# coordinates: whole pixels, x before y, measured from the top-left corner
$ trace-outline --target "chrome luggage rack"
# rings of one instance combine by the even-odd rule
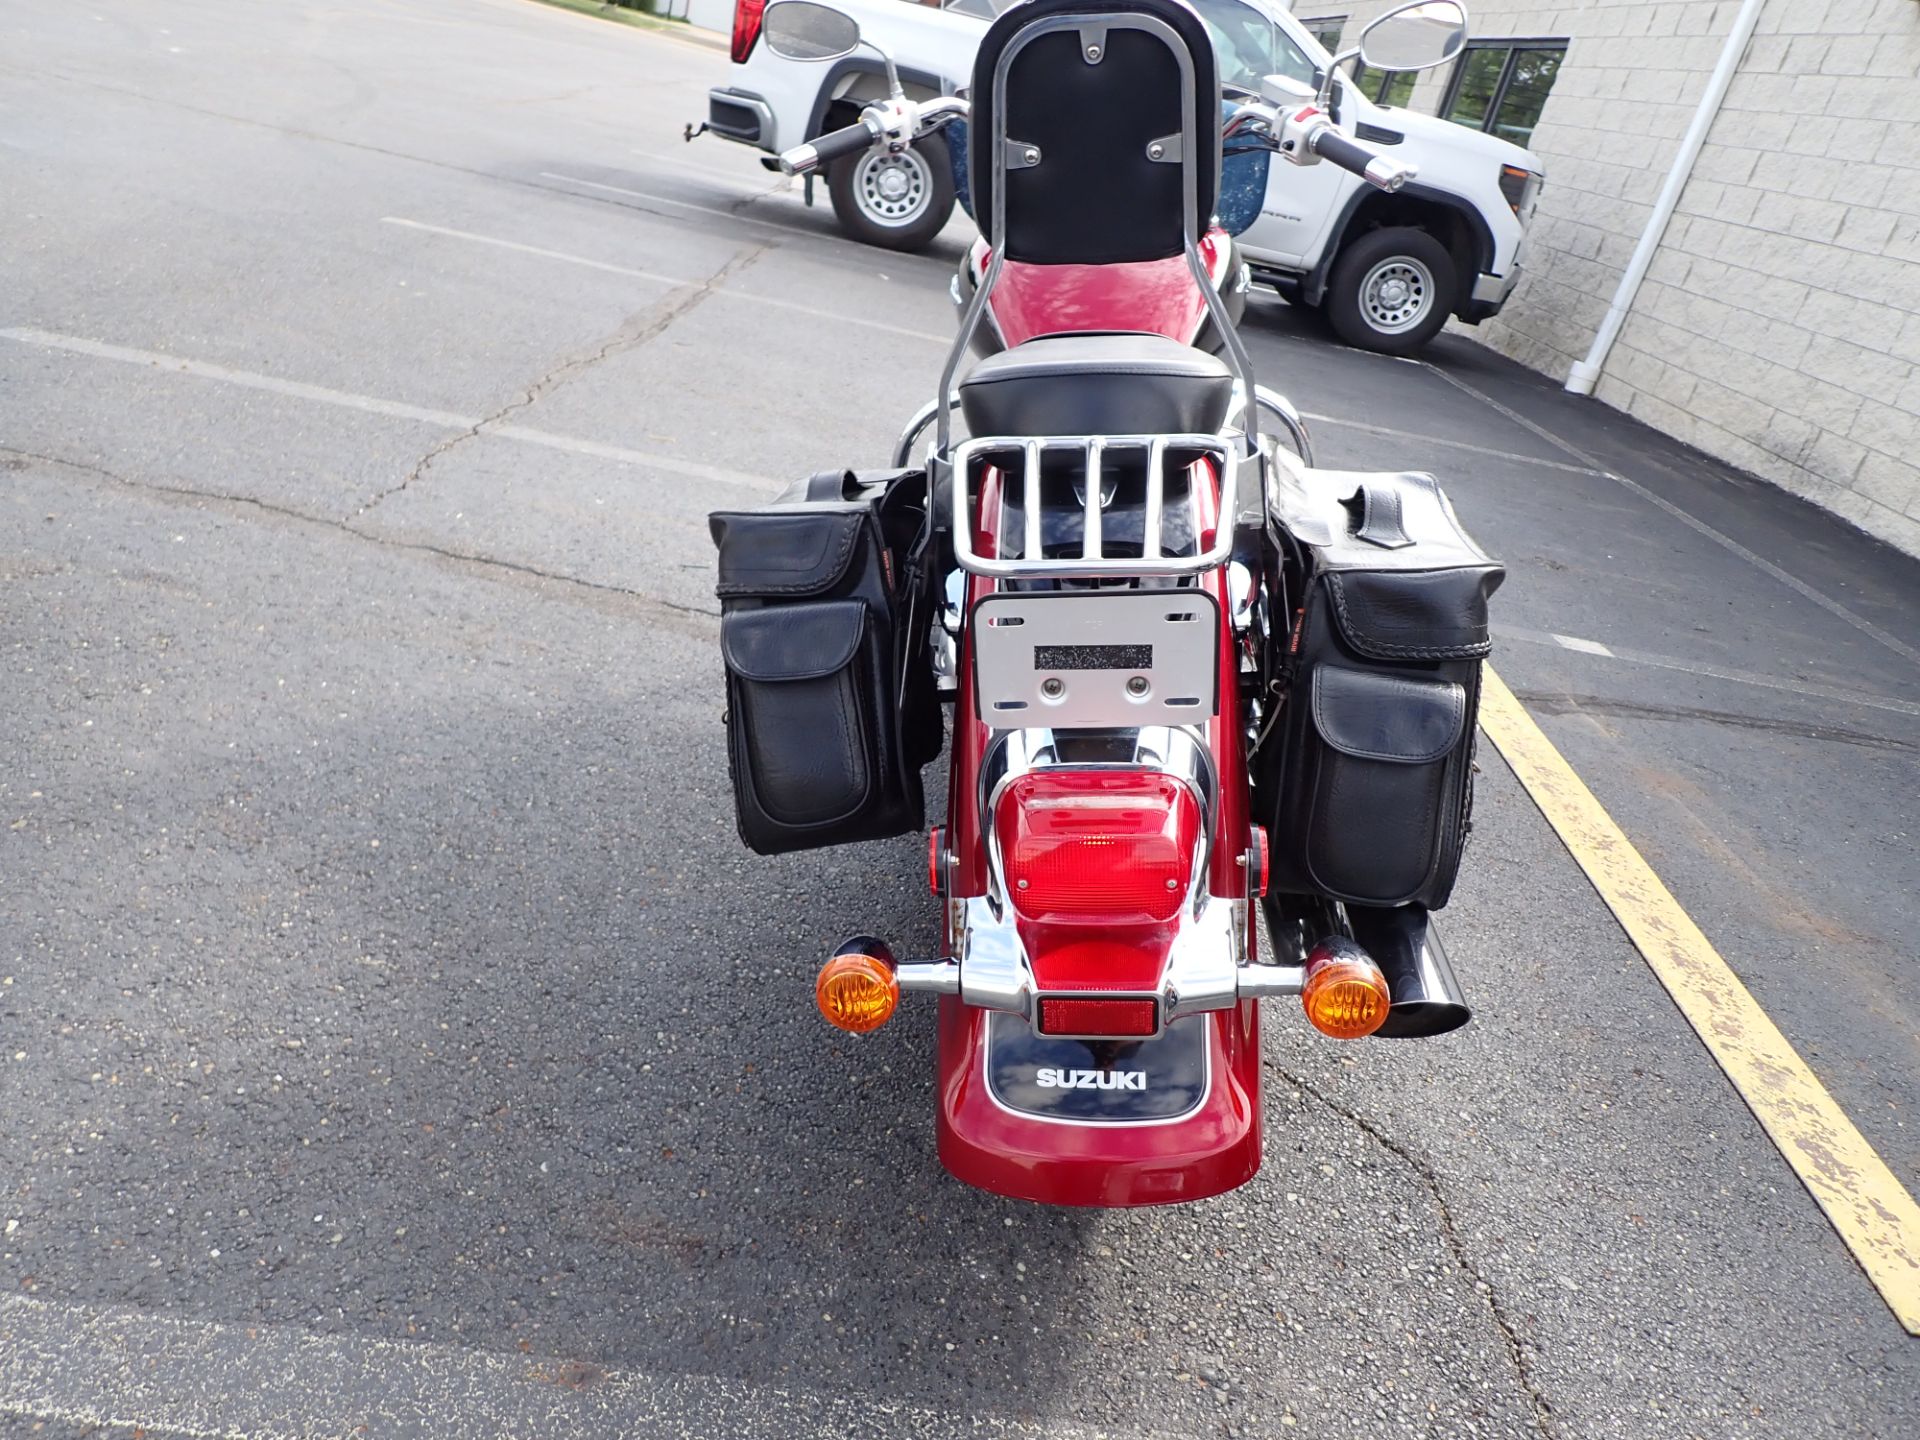
[[[1225,563],[1232,549],[1241,464],[1260,462],[1244,455],[1244,440],[1236,435],[1169,434],[1153,435],[986,437],[960,441],[952,451],[953,540],[958,564],[968,573],[1005,580],[1111,579],[1194,576]],[[1213,541],[1206,550],[1187,555],[1164,554],[1168,454],[1213,458],[1221,478]],[[981,556],[973,547],[971,485],[976,462],[1022,476],[1024,535],[1020,559]],[[1042,555],[1042,461],[1049,452],[1078,451],[1085,459],[1079,482],[1083,490],[1084,531],[1079,555]],[[1103,505],[1107,478],[1104,463],[1110,452],[1146,452],[1146,481],[1141,555],[1108,556],[1103,543]],[[1196,512],[1191,530],[1196,548],[1201,530]]]

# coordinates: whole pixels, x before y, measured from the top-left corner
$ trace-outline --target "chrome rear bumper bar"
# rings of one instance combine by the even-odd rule
[[[1232,1008],[1244,999],[1299,996],[1306,976],[1302,966],[1252,963],[1248,943],[1249,901],[1209,895],[1194,913],[1185,918],[1170,953],[1157,994],[1161,1025],[1195,1014]],[[956,996],[967,1005],[1014,1014],[1034,1023],[1040,994],[1011,915],[1003,915],[989,896],[975,896],[954,903],[959,956],[899,963],[895,974],[902,992]]]

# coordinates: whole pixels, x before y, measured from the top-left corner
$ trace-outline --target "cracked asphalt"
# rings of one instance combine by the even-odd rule
[[[932,941],[917,840],[762,861],[739,848],[729,813],[707,515],[828,464],[876,464],[938,375],[962,220],[923,258],[857,248],[740,149],[678,138],[726,67],[712,49],[514,0],[107,0],[73,7],[0,0],[0,757],[0,1435],[534,1435],[1888,1437],[1920,1432],[1920,1343],[1906,1337],[1490,746],[1468,868],[1442,926],[1478,1017],[1442,1041],[1344,1047],[1270,1014],[1266,1168],[1240,1192],[1178,1211],[1058,1212],[997,1200],[945,1179],[934,1158],[930,1006],[856,1042],[813,1017],[811,972],[846,932]],[[1499,598],[1499,668],[1901,1179],[1920,1187],[1915,800],[1920,734],[1920,564],[1449,336],[1417,367],[1341,350],[1270,295],[1246,326],[1260,373],[1311,412],[1325,463],[1432,468],[1512,576]]]

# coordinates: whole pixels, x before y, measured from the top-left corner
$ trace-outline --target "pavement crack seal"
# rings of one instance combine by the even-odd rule
[[[708,298],[731,277],[753,264],[775,246],[770,240],[738,252],[705,280],[680,290],[628,318],[613,334],[589,352],[568,357],[535,380],[516,398],[426,450],[398,483],[378,492],[355,512],[362,517],[392,496],[405,491],[447,453],[501,426],[509,417],[532,406],[544,395],[615,355],[643,347]]]
[[[1551,1405],[1534,1376],[1523,1340],[1501,1303],[1498,1293],[1475,1264],[1461,1235],[1436,1171],[1426,1160],[1361,1113],[1337,1101],[1310,1082],[1270,1060],[1263,1060],[1263,1067],[1357,1129],[1411,1170],[1426,1191],[1440,1221],[1440,1235],[1446,1250],[1486,1304],[1491,1319],[1502,1340],[1516,1378],[1529,1403],[1536,1429],[1549,1440],[1559,1440]]]
[[[789,181],[784,179],[742,196],[727,207],[731,212],[744,218],[744,212],[768,199],[790,193],[791,189]]]
[[[1552,693],[1527,691],[1515,694],[1535,714],[1603,715],[1645,720],[1703,724],[1898,753],[1920,753],[1920,742],[1892,737],[1847,728],[1717,710],[1709,708],[1643,703],[1558,691]]]
[[[642,591],[568,575],[524,563],[455,550],[428,542],[398,539],[363,530],[346,521],[246,496],[185,486],[166,485],[129,477],[95,464],[1,445],[0,454],[90,475],[108,483],[171,503],[202,507],[216,504],[236,513],[251,513],[326,529],[378,547],[414,553],[456,563],[490,574],[511,576],[634,601],[645,606],[709,620],[719,619],[719,610],[681,604]]]
[[[1833,700],[1843,704],[1920,717],[1920,703],[1885,695],[1826,685],[1797,673],[1789,678],[1698,662],[1615,645],[1598,646],[1597,642],[1574,641],[1571,637],[1498,622],[1492,627],[1495,638],[1596,656],[1606,660],[1713,679],[1784,693],[1803,699],[1811,697]]]

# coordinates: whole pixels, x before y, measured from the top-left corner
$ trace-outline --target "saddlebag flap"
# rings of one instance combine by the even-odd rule
[[[864,476],[830,471],[793,488],[777,504],[755,510],[714,513],[709,524],[719,552],[722,656],[727,674],[729,761],[741,837],[761,855],[881,838],[918,830],[924,821],[920,768],[940,750],[941,717],[924,651],[931,601],[924,471]]]
[[[1327,572],[1326,589],[1344,639],[1359,655],[1388,662],[1482,658],[1491,651],[1487,601],[1490,590],[1504,575],[1497,567],[1462,568],[1428,572],[1386,571]]]
[[[1259,808],[1269,828],[1273,889],[1374,906],[1444,905],[1452,890],[1470,821],[1473,753],[1482,661],[1491,648],[1487,603],[1505,574],[1465,533],[1432,476],[1302,470],[1282,465],[1273,488],[1275,519],[1300,543],[1288,578],[1294,625],[1284,662],[1276,666],[1279,711],[1255,757]]]
[[[862,542],[869,539],[870,526],[861,506],[808,505],[741,513],[717,512],[709,521],[720,552],[720,580],[715,590],[720,599],[785,597],[798,599],[829,592],[840,585]]]
[[[1352,669],[1328,663],[1316,667],[1310,681],[1314,727],[1325,743],[1346,756],[1392,764],[1430,765],[1442,759],[1459,745],[1465,728],[1466,694],[1462,685]]]

